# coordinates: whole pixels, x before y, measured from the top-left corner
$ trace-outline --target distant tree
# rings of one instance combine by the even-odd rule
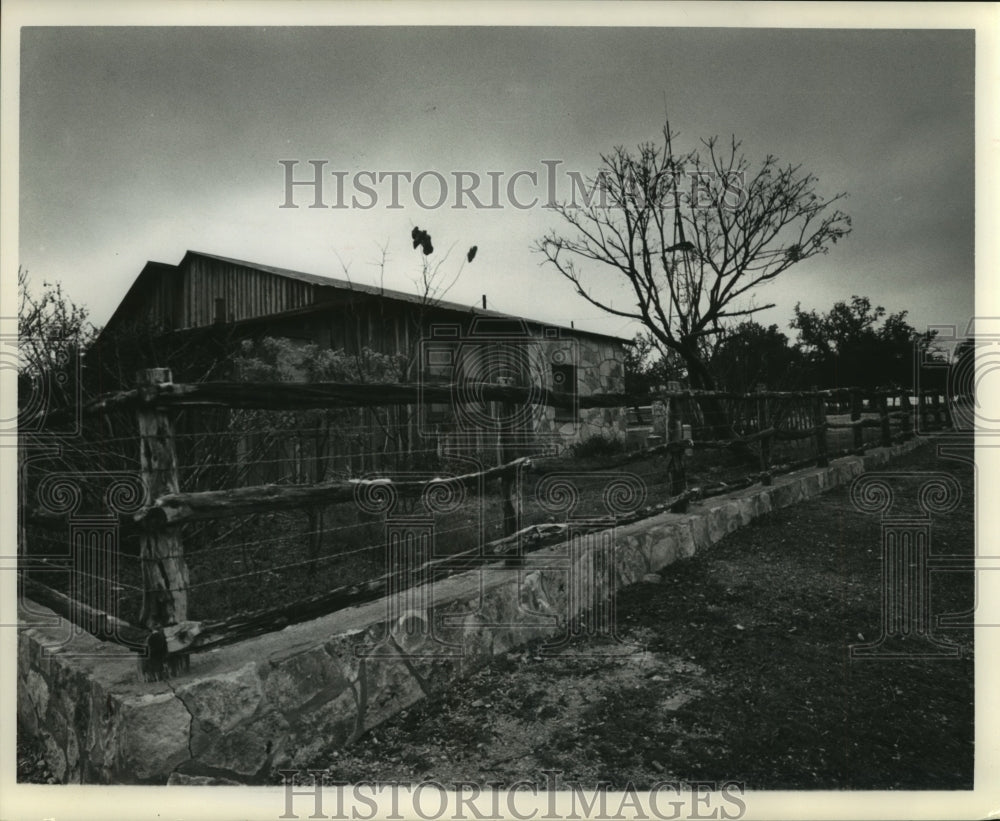
[[[647,398],[659,387],[665,387],[670,381],[683,379],[684,370],[676,355],[669,351],[665,354],[658,346],[655,338],[648,332],[635,334],[632,345],[626,346],[624,358],[624,369],[625,391],[630,397]]]
[[[818,179],[795,165],[781,166],[771,154],[755,169],[742,153],[736,139],[723,146],[715,137],[703,141],[704,152],[678,153],[668,121],[662,130],[662,143],[643,143],[634,152],[619,146],[603,156],[597,176],[588,181],[595,195],[582,204],[571,202],[552,205],[569,229],[569,233],[549,232],[535,247],[584,299],[608,313],[642,322],[662,347],[682,358],[692,388],[714,389],[717,383],[708,364],[713,338],[719,335],[727,322],[773,306],[752,304],[753,292],[796,264],[826,251],[850,232],[850,218],[833,206],[844,194],[826,198],[817,193]],[[624,285],[628,298],[616,305],[592,292],[583,265],[595,263]],[[723,404],[708,400],[700,404],[718,435],[727,436],[729,427]]]
[[[75,429],[79,406],[84,397],[83,380],[83,355],[95,336],[95,328],[89,321],[87,309],[73,301],[58,282],[43,281],[39,289],[31,282],[27,269],[18,267],[18,345],[17,349],[18,403],[18,551],[25,552],[28,546],[26,516],[28,507],[34,505],[38,475],[28,470],[34,456],[33,445],[44,444],[46,469],[61,472],[99,467],[100,463],[93,451]],[[93,491],[88,494],[87,503],[93,503]]]
[[[736,392],[753,392],[759,384],[773,390],[799,387],[803,374],[803,361],[799,349],[791,345],[787,336],[781,332],[776,324],[766,327],[752,320],[746,320],[724,332],[714,350],[710,362],[711,368],[719,384],[728,390]]]
[[[811,368],[814,381],[825,387],[841,387],[856,386],[870,388],[892,385],[910,387],[914,384],[915,352],[919,346],[926,347],[933,343],[934,331],[922,334],[906,322],[907,310],[890,314],[881,306],[873,307],[870,298],[854,295],[849,302],[838,302],[826,313],[802,310],[799,303],[795,308],[795,317],[789,326],[799,331],[799,340]]]
[[[949,369],[946,395],[951,399],[966,401],[975,401],[975,373],[976,345],[974,337],[968,337],[956,346],[952,356]]]
[[[79,377],[83,355],[96,335],[96,330],[90,322],[87,309],[73,301],[64,291],[60,283],[44,281],[39,289],[33,288],[27,269],[18,267],[19,308],[18,317],[18,342],[19,410],[29,413],[45,413],[68,408],[76,402],[81,386]]]

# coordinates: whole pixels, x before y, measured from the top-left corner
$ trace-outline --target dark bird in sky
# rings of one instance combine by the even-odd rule
[[[695,246],[689,241],[683,241],[664,249],[668,252],[679,251],[691,251],[695,249]]]
[[[430,255],[433,251],[430,234],[422,230],[417,227],[413,227],[411,234],[414,249],[421,247],[424,255]]]
[[[474,259],[478,250],[478,246],[474,245],[467,251],[467,261],[471,263]]]

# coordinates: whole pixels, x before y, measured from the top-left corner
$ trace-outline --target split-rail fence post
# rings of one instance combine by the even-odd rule
[[[881,426],[881,445],[887,447],[892,444],[891,427],[887,392],[880,391],[877,397]]]
[[[935,392],[934,397],[934,407],[937,408],[942,428],[949,428],[954,424],[951,415],[951,409],[948,404],[948,395],[941,396]]]
[[[520,482],[516,470],[503,474],[500,480],[501,498],[503,513],[503,533],[505,537],[514,535],[518,528],[520,506]],[[497,403],[499,408],[498,421],[498,460],[501,465],[508,463],[519,455],[513,439],[516,435],[516,424],[513,420],[515,408],[510,402]],[[510,377],[499,377],[498,385],[512,385],[514,380]]]
[[[816,428],[817,466],[822,467],[828,466],[827,430],[826,425],[827,421],[825,397],[818,390],[818,386],[813,386],[813,424]]]
[[[856,424],[853,428],[853,445],[854,449],[863,453],[864,449],[863,430],[862,425],[858,424],[862,418],[862,411],[863,399],[859,390],[853,387],[850,392],[850,414],[851,422]]]
[[[772,483],[772,476],[770,471],[771,455],[771,435],[764,435],[760,440],[760,458],[761,480],[762,485],[769,487]],[[758,424],[758,431],[765,432],[770,426],[770,417],[767,396],[759,396],[757,400]],[[760,382],[756,387],[757,393],[762,393],[767,387]]]
[[[941,397],[936,390],[931,397],[935,420],[936,425],[940,428],[950,427],[950,421],[948,417],[947,402],[941,402]]]
[[[904,388],[900,395],[900,405],[902,413],[901,420],[901,428],[904,441],[912,438],[915,425],[913,415],[914,410],[911,404],[908,390]],[[917,397],[918,407],[923,405],[923,395],[918,391]],[[917,422],[917,426],[921,426],[926,423],[921,415]]]
[[[140,556],[143,580],[143,596],[140,620],[145,627],[155,629],[187,620],[187,593],[189,574],[183,555],[182,542],[178,526],[147,526],[142,536]],[[140,442],[140,465],[147,505],[151,505],[162,495],[179,492],[178,470],[173,426],[168,412],[149,397],[139,405],[138,422]],[[141,371],[137,375],[137,385],[141,394],[145,388],[152,394],[158,386],[172,381],[170,369],[157,368]]]
[[[679,443],[683,438],[683,424],[681,416],[681,410],[682,404],[678,396],[672,395],[668,398],[667,407],[666,433],[668,443]],[[677,495],[683,493],[686,489],[686,480],[683,465],[683,452],[679,450],[671,450],[669,455],[668,468],[670,480],[670,495]],[[672,393],[679,392],[681,388],[679,381],[668,381],[667,390]]]

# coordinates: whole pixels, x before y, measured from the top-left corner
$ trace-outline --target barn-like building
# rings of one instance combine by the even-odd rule
[[[624,353],[629,340],[394,290],[189,250],[177,265],[148,261],[101,333],[95,351],[108,358],[108,346],[120,345],[139,329],[159,360],[145,365],[173,367],[177,379],[205,379],[205,374],[193,372],[182,351],[192,349],[191,340],[226,340],[227,345],[270,337],[357,355],[366,349],[408,361],[405,379],[439,382],[485,381],[539,386],[574,395],[624,392]],[[565,410],[535,407],[519,421],[528,437],[549,451],[598,435],[624,440],[627,431],[625,409]],[[431,406],[419,412],[421,435],[433,434],[448,440],[460,439],[478,419],[475,405],[456,415],[453,408]],[[478,408],[478,416],[492,411],[485,406]]]

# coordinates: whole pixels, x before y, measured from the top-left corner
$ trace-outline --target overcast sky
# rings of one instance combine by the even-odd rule
[[[455,273],[468,246],[480,246],[448,298],[474,305],[485,292],[491,308],[630,337],[636,328],[587,304],[530,247],[557,219],[543,207],[454,210],[456,170],[483,176],[480,199],[489,202],[488,172],[536,172],[538,187],[522,177],[516,192],[522,202],[545,194],[545,161],[558,160],[559,196],[569,191],[565,171],[594,172],[602,151],[658,137],[667,110],[682,147],[694,147],[700,137],[737,135],[755,166],[768,152],[818,175],[822,194],[848,193],[842,207],[853,218],[854,233],[825,256],[800,264],[756,296],[778,306],[758,318],[787,328],[796,301],[821,310],[859,293],[893,311],[907,309],[914,325],[965,324],[974,312],[974,35],[972,31],[802,30],[626,28],[104,28],[27,28],[22,31],[20,129],[20,261],[35,278],[61,280],[72,297],[88,306],[96,323],[103,324],[147,260],[175,263],[190,249],[319,273],[375,282],[379,244],[389,242],[385,285],[411,291],[420,260],[408,241],[414,224],[431,231],[438,254],[455,245],[444,270]],[[437,171],[450,181],[449,202],[437,209],[421,208],[405,180],[393,210],[388,182],[379,185],[376,208],[310,209],[312,194],[296,188],[297,209],[286,209],[282,160],[298,160],[297,179],[311,177],[310,160],[325,160],[326,205],[336,202],[333,171],[347,172],[346,200],[357,171]],[[609,296],[612,271],[591,268],[591,282]],[[435,180],[425,178],[424,203],[438,198]]]

